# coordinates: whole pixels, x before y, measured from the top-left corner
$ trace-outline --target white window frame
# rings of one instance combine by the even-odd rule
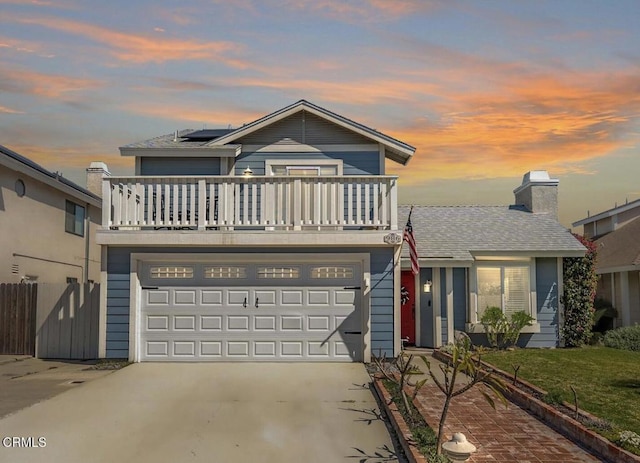
[[[339,159],[269,159],[265,161],[266,174],[270,176],[274,176],[273,169],[274,166],[284,166],[288,168],[310,168],[317,167],[318,169],[329,166],[336,167],[337,175],[342,176],[343,174],[343,161]]]
[[[524,259],[502,260],[492,260],[490,259],[478,261],[471,267],[469,278],[469,308],[467,328],[467,332],[478,333],[485,333],[484,328],[479,319],[478,314],[478,268],[501,268],[501,275],[505,275],[502,269],[506,267],[528,267],[529,271],[529,314],[533,319],[530,326],[523,327],[522,333],[536,333],[540,332],[540,325],[537,320],[536,268],[535,263],[535,258],[522,258]]]

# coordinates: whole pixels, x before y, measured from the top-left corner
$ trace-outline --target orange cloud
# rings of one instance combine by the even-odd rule
[[[318,0],[285,0],[285,6],[292,9],[310,11],[316,14],[320,14],[332,19],[352,23],[362,21],[389,21],[436,7],[441,3],[436,0],[362,0],[350,1]]]
[[[237,110],[226,108],[223,110],[199,109],[192,106],[187,106],[176,104],[169,105],[158,103],[148,103],[144,105],[132,104],[121,107],[124,110],[128,112],[170,120],[174,121],[178,124],[188,124],[192,127],[181,125],[175,129],[192,128],[200,128],[204,124],[210,128],[230,127],[235,128],[245,123],[250,123],[266,114],[257,112]],[[157,136],[161,134],[155,133],[150,136]]]
[[[0,105],[0,113],[7,114],[24,114],[24,112],[12,109],[5,106]]]
[[[55,99],[66,98],[71,94],[81,91],[100,87],[104,85],[104,82],[92,79],[85,79],[66,76],[8,69],[0,70],[0,90],[10,93],[19,93],[45,97]]]
[[[640,98],[637,94],[637,77],[622,75],[572,76],[573,82],[568,83],[559,78],[544,77],[514,80],[497,92],[451,95],[443,105],[449,112],[443,111],[440,120],[433,122],[426,120],[416,122],[413,126],[398,130],[394,135],[417,146],[418,152],[408,173],[398,167],[389,165],[391,172],[402,173],[404,181],[415,184],[427,179],[468,177],[477,178],[516,176],[530,169],[548,169],[560,174],[568,172],[585,172],[582,162],[604,156],[627,146],[628,137],[640,111]]]
[[[62,145],[60,146],[37,145],[25,143],[16,144],[6,145],[12,150],[25,156],[37,163],[50,170],[59,171],[64,175],[67,169],[82,169],[88,167],[92,161],[102,161],[106,163],[110,169],[120,170],[133,168],[133,160],[128,157],[121,157],[115,146],[112,152],[105,152],[103,146],[96,144],[88,143],[84,143],[82,147]]]
[[[150,35],[135,34],[122,32],[91,24],[57,18],[45,17],[30,18],[20,17],[14,19],[24,24],[32,24],[81,36],[93,41],[109,46],[109,53],[120,60],[133,63],[162,62],[178,60],[216,60],[236,68],[247,68],[248,62],[227,55],[239,52],[241,48],[238,44],[224,41],[206,42],[195,40],[161,37],[156,34]]]
[[[35,54],[36,55],[43,58],[54,58],[55,55],[44,50],[44,44],[31,41],[18,40],[11,38],[0,36],[0,48],[19,53]]]

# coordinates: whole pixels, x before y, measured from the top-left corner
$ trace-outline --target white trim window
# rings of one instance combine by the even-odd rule
[[[535,318],[536,314],[535,307],[535,284],[534,277],[535,273],[530,262],[523,263],[496,263],[478,264],[475,274],[476,298],[476,318],[475,322],[479,322],[486,307],[499,307],[509,318],[514,312],[523,311]]]
[[[282,160],[277,160],[266,160],[266,169],[268,175],[285,176],[331,176],[342,175],[343,171],[343,160],[329,160],[325,159],[311,160],[296,159]]]

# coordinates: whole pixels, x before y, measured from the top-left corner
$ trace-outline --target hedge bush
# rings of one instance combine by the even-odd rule
[[[563,270],[564,292],[561,301],[564,305],[564,323],[561,329],[561,334],[566,347],[578,347],[588,344],[592,334],[592,328],[594,324],[594,304],[597,282],[597,276],[595,271],[596,253],[597,249],[595,244],[589,240],[574,234],[574,235],[587,249],[585,257],[563,258]]]
[[[640,325],[637,325],[618,328],[613,330],[607,331],[604,336],[604,345],[608,347],[624,350],[635,351],[640,351]]]

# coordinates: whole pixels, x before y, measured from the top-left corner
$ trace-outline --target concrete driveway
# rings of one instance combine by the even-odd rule
[[[0,462],[166,462],[333,462],[348,461],[374,463],[398,461],[385,423],[380,418],[377,404],[366,384],[369,379],[363,364],[163,364],[146,363],[133,365],[73,389],[0,420]],[[15,445],[31,445],[27,449]],[[15,441],[7,437],[24,438]]]

